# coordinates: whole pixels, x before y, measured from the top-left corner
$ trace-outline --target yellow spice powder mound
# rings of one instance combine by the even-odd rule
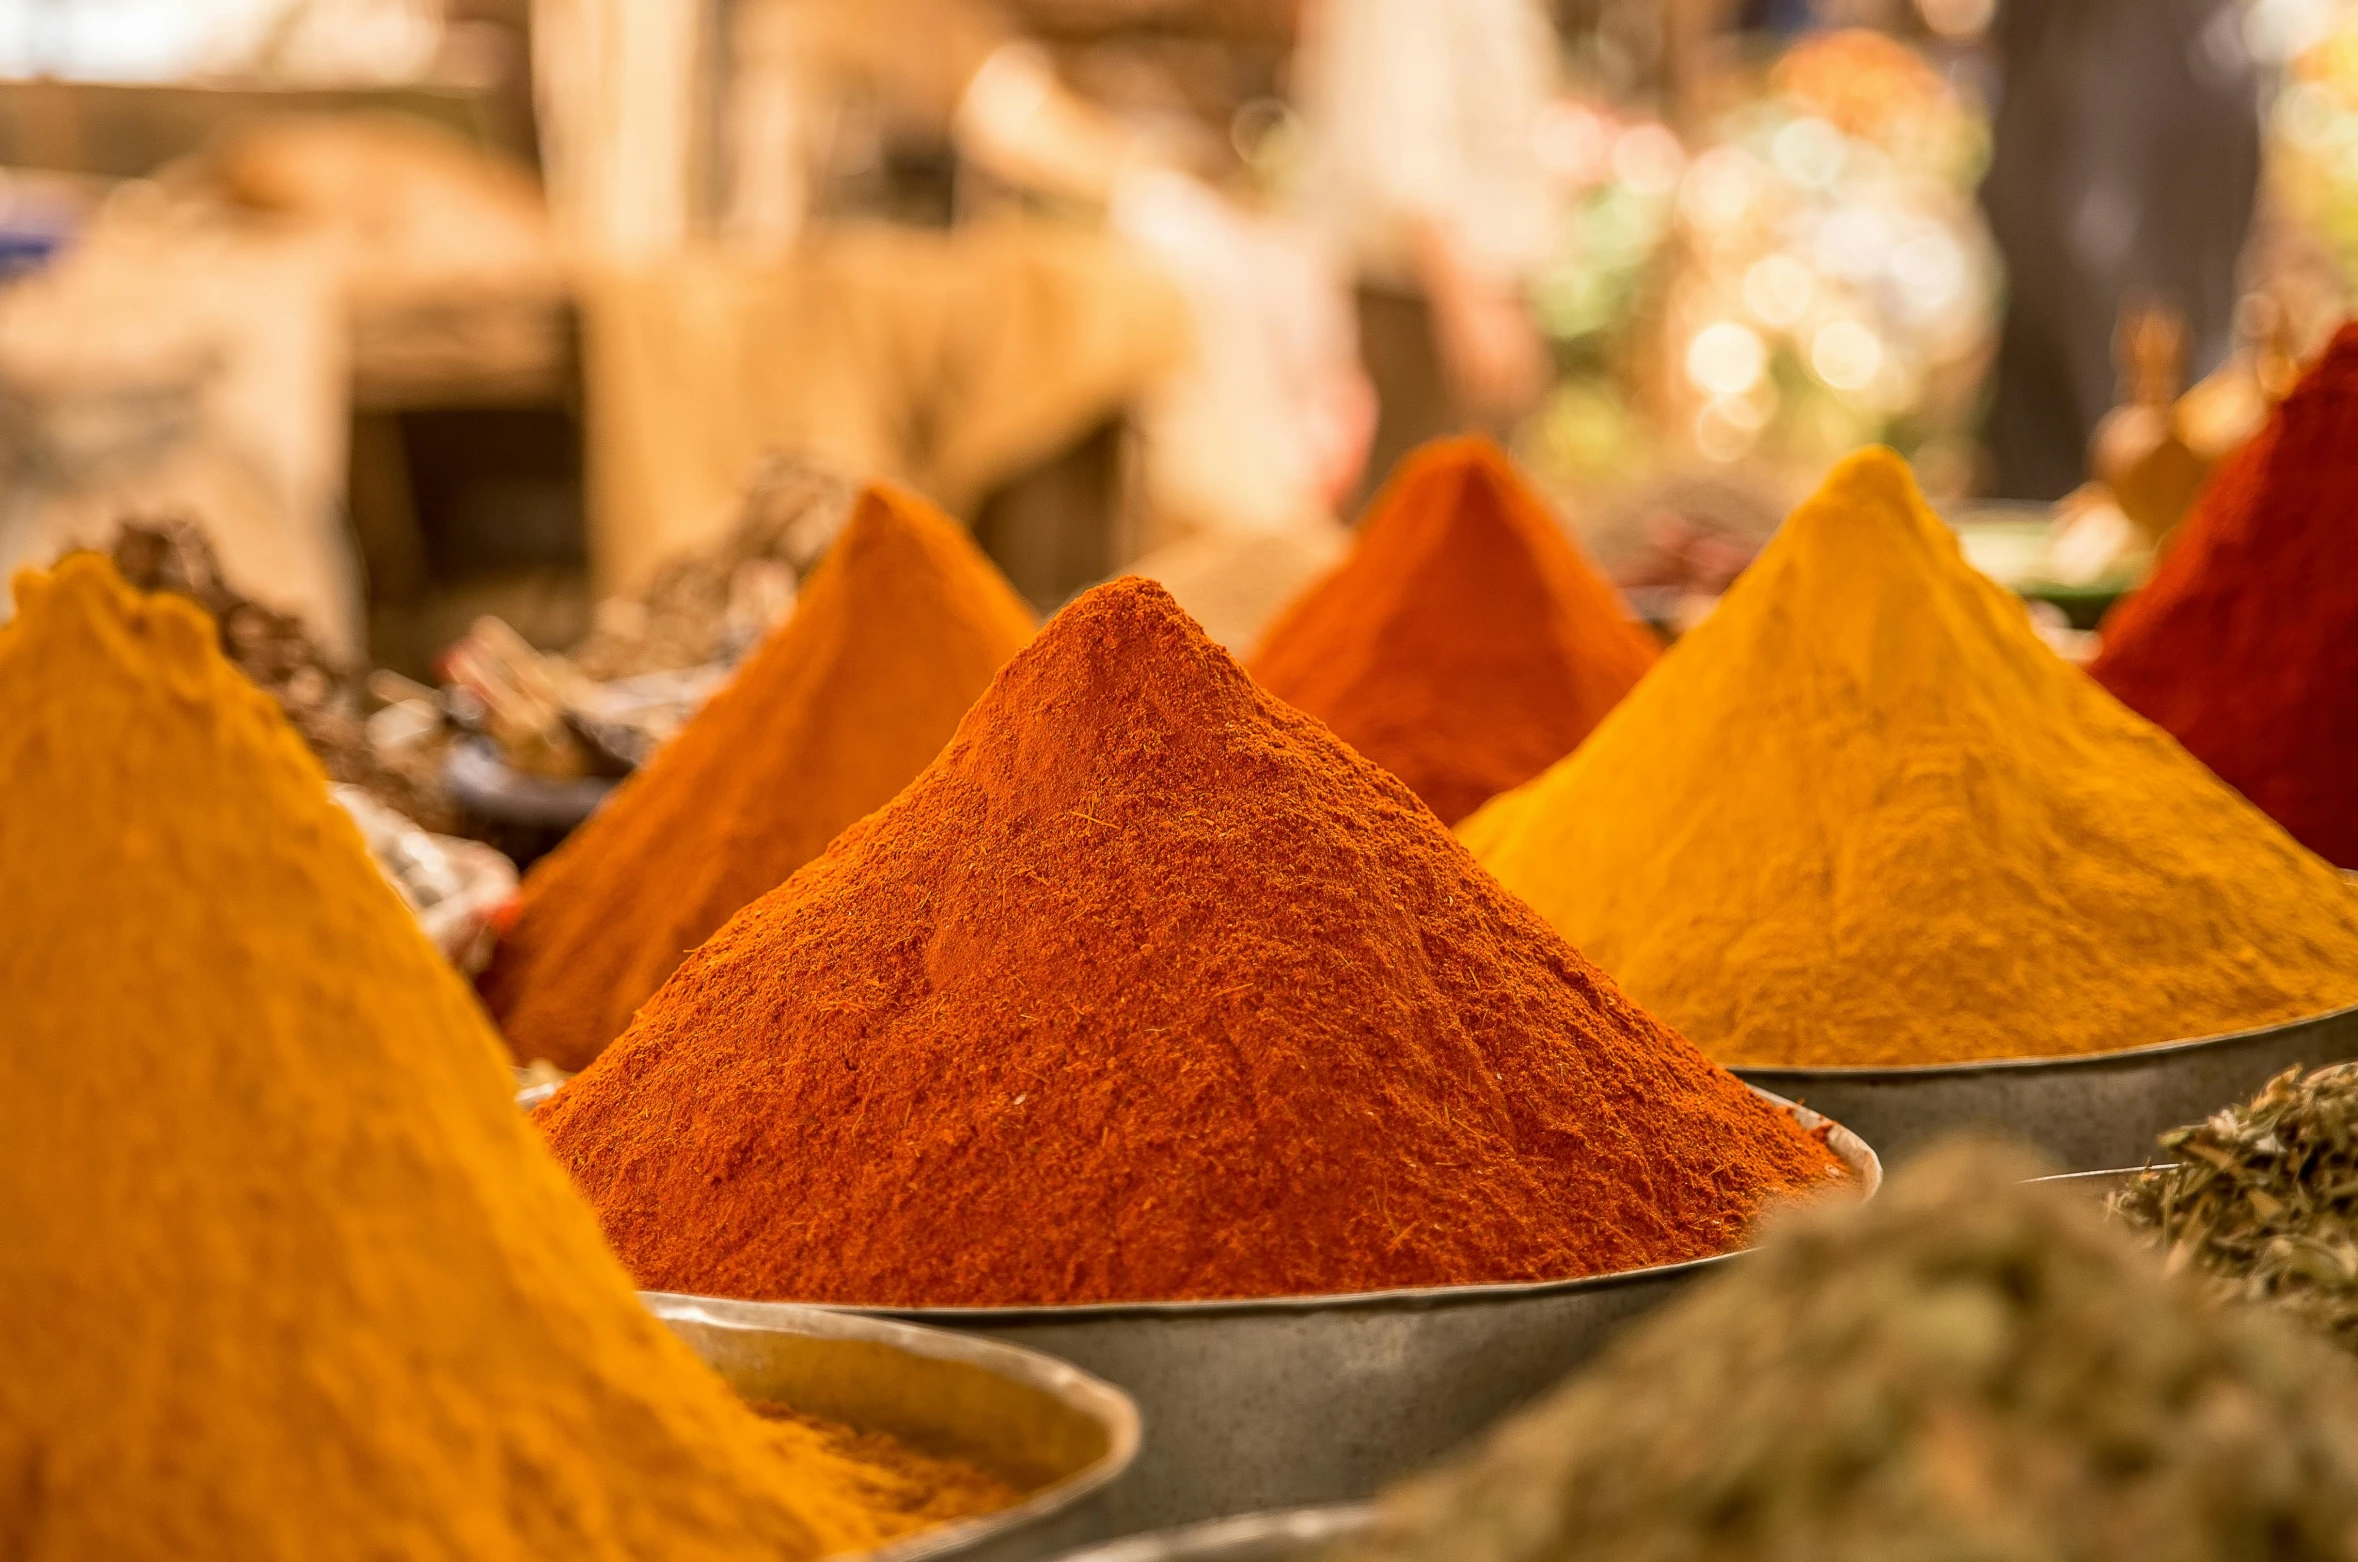
[[[1644,1004],[1727,1064],[1890,1065],[2099,1053],[2283,1022],[2358,1002],[2358,892],[2177,745],[2043,645],[2018,600],[1971,569],[1895,454],[1869,449],[1842,462],[1698,629],[1682,641],[1571,757],[1468,819],[1460,833],[1481,861]]]
[[[129,590],[99,558],[17,578],[18,615],[0,634],[0,1271],[0,1555],[32,1559],[369,1558],[782,1559],[868,1547],[926,1520],[925,1467],[878,1467],[802,1425],[765,1426],[643,1310],[582,1205],[512,1104],[501,1043],[378,873],[311,756],[268,699],[223,660],[201,610]]]

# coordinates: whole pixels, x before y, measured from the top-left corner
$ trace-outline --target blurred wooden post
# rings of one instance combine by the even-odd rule
[[[690,234],[699,140],[699,80],[709,56],[710,11],[687,0],[533,0],[533,39],[535,89],[552,215],[565,238],[584,253],[603,259],[642,260],[677,250]]]

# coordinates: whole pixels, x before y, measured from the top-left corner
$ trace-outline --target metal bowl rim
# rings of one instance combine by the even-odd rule
[[[1270,1510],[1208,1520],[1175,1528],[1124,1537],[1068,1554],[1061,1562],[1161,1562],[1175,1555],[1181,1558],[1208,1549],[1216,1555],[1224,1550],[1266,1540],[1284,1539],[1319,1545],[1356,1535],[1371,1526],[1376,1510],[1371,1503],[1344,1503],[1300,1508]]]
[[[1505,1282],[1310,1295],[977,1306],[911,1306],[841,1303],[732,1304],[736,1305],[785,1305],[904,1320],[951,1330],[1030,1322],[1068,1322],[1129,1317],[1194,1317],[1259,1313],[1294,1313],[1401,1308],[1421,1310],[1462,1303],[1532,1299],[1587,1290],[1600,1290],[1685,1276],[1743,1255],[1746,1247],[1676,1263],[1558,1280]],[[1860,1185],[1862,1199],[1875,1197],[1884,1173],[1877,1152],[1855,1133],[1812,1109],[1753,1084],[1747,1088],[1789,1113],[1806,1130],[1828,1127],[1827,1144]]]
[[[1107,1432],[1107,1452],[1082,1470],[1031,1493],[1015,1505],[980,1516],[950,1521],[853,1557],[845,1562],[916,1562],[959,1549],[1070,1508],[1110,1484],[1130,1468],[1142,1442],[1142,1418],[1133,1398],[1111,1383],[1046,1353],[986,1337],[963,1335],[884,1317],[804,1304],[748,1301],[642,1290],[640,1302],[659,1320],[680,1319],[729,1330],[882,1343],[918,1356],[974,1366],[1043,1392],[1085,1415]]]
[[[2204,1037],[2184,1038],[2109,1051],[2073,1055],[1964,1061],[1913,1065],[1803,1065],[1727,1063],[1721,1065],[1749,1081],[1754,1075],[1778,1083],[1891,1081],[1900,1082],[2000,1073],[2014,1074],[2045,1070],[2064,1072],[2107,1066],[2115,1067],[2175,1057],[2198,1049],[2221,1048],[2278,1037],[2286,1032],[2358,1016],[2358,1003],[2309,1016],[2247,1030]]]
[[[2091,1182],[2101,1179],[2131,1179],[2148,1173],[2177,1171],[2183,1168],[2186,1163],[2175,1161],[2150,1161],[2140,1166],[2130,1166],[2052,1173],[2027,1180],[2031,1185],[2052,1184],[2065,1185],[2080,1182]]]

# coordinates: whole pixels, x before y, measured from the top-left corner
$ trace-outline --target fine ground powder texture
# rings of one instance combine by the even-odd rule
[[[221,657],[209,619],[185,600],[134,594],[94,555],[17,579],[18,617],[0,630],[0,1068],[0,1556],[66,1559],[579,1559],[774,1562],[871,1547],[924,1521],[934,1472],[864,1459],[840,1432],[802,1421],[766,1427],[641,1307],[580,1202],[515,1109],[499,1040],[374,865],[315,761],[273,703]]]
[[[1771,1065],[1902,1065],[2095,1053],[2271,1025],[2358,1003],[2358,891],[2154,728],[2038,641],[2020,602],[1970,568],[1895,454],[1868,450],[1843,462],[1701,624],[1571,758],[1469,819],[1461,832],[1485,865],[1647,1005],[1725,1063]]]
[[[1156,585],[1131,577],[1082,596],[1002,673],[941,756],[909,789],[700,947],[601,1060],[541,1107],[537,1120],[642,1284],[671,1291],[904,1306],[1292,1295],[1581,1276],[1691,1258],[1737,1247],[1764,1201],[1839,1183],[1842,1170],[1823,1145],[1646,1014],[1486,875],[1403,785],[1247,678]]]
[[[2358,325],[2347,325],[2257,436],[2220,469],[2175,537],[2150,582],[2109,616],[2091,673],[2120,699],[2166,728],[2193,753],[2311,848],[2344,868],[2358,868]]]
[[[1030,638],[1031,612],[957,524],[900,489],[872,487],[861,496],[843,532],[809,581],[793,618],[758,648],[722,691],[563,845],[525,877],[518,916],[481,981],[482,994],[520,1059],[546,1059],[571,1071],[586,1065],[692,950],[746,903],[775,887],[854,821],[887,801],[936,755],[997,669]]]
[[[1369,509],[1349,559],[1280,614],[1248,665],[1268,690],[1327,723],[1339,736],[1407,783],[1447,823],[1454,824],[1492,796],[1520,784],[1574,748],[1655,663],[1659,648],[1650,631],[1632,619],[1612,586],[1590,566],[1498,447],[1471,437],[1428,445],[1405,459]]]

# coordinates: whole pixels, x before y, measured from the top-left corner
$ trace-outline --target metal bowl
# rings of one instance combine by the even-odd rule
[[[1359,1504],[1245,1515],[1156,1534],[1138,1536],[1071,1554],[1061,1562],[1309,1562],[1334,1544],[1363,1532],[1373,1519],[1373,1509]]]
[[[2358,1058],[2358,1006],[2297,1022],[2223,1036],[2091,1056],[1905,1067],[1826,1068],[1736,1067],[1733,1072],[1759,1088],[1804,1102],[1848,1126],[1897,1162],[1950,1130],[1979,1127],[2026,1141],[2073,1171],[2140,1165],[2155,1153],[2160,1132],[2204,1119],[2222,1106],[2247,1100],[2268,1080],[2294,1064],[2311,1067]]]
[[[1131,1534],[1236,1514],[1368,1499],[1390,1481],[1452,1450],[1589,1358],[1626,1322],[1735,1254],[1575,1280],[1268,1299],[992,1308],[875,1309],[888,1315],[1019,1344],[1074,1363],[1122,1387],[1137,1400],[1146,1421],[1138,1464],[1109,1494],[1110,1535]],[[1877,1153],[1848,1129],[1780,1100],[1807,1128],[1828,1127],[1828,1142],[1871,1196],[1882,1179]]]
[[[642,1302],[744,1398],[777,1402],[864,1430],[885,1432],[923,1452],[966,1459],[1010,1481],[1028,1495],[1013,1508],[924,1530],[865,1555],[863,1562],[958,1558],[960,1562],[1033,1562],[1109,1534],[1103,1503],[1108,1489],[1136,1457],[1140,1438],[1139,1412],[1125,1393],[1088,1374],[1019,1346],[830,1309],[646,1293]]]

